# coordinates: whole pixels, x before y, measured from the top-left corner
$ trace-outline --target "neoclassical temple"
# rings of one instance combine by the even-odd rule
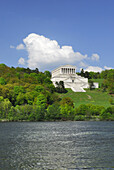
[[[53,82],[54,86],[56,86],[56,82],[63,81],[64,83],[65,88],[70,88],[75,92],[87,92],[84,89],[89,87],[88,80],[88,79],[77,75],[76,72],[76,67],[71,65],[66,65],[59,67],[56,69],[52,71],[52,76],[51,81]]]

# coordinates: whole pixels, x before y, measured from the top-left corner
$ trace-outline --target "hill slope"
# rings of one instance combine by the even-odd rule
[[[72,98],[72,99],[74,102],[75,107],[77,107],[81,104],[86,104],[90,103],[96,105],[100,105],[106,107],[110,106],[109,98],[110,99],[111,97],[114,101],[114,97],[110,96],[107,92],[102,92],[97,89],[89,91],[91,90],[88,89],[87,88],[85,93],[80,92],[76,92],[76,93],[71,90],[72,89],[68,89],[67,88],[68,92],[64,94],[60,94],[59,97],[61,98],[65,97],[69,97]]]

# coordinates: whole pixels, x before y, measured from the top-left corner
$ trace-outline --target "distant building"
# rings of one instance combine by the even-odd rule
[[[71,65],[66,65],[59,67],[56,69],[52,71],[52,76],[51,80],[56,88],[56,82],[58,82],[63,81],[64,83],[65,88],[70,88],[75,92],[87,92],[83,89],[88,88],[89,88],[88,79],[89,78],[85,78],[80,76],[76,74],[76,67]]]
[[[99,88],[99,83],[97,82],[93,82],[93,84],[92,88]]]

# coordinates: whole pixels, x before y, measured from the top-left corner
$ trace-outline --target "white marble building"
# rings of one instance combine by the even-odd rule
[[[76,72],[76,67],[71,65],[66,65],[59,67],[56,69],[52,71],[52,76],[51,81],[53,82],[54,86],[56,86],[56,82],[63,81],[64,83],[65,88],[70,88],[75,92],[87,92],[83,89],[88,88],[89,88],[88,79],[77,75]]]

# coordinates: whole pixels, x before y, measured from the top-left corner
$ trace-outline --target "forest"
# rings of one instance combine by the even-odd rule
[[[85,104],[81,104],[77,107],[76,107],[72,98],[67,95],[67,89],[64,88],[64,83],[58,81],[56,89],[51,81],[51,75],[50,71],[40,72],[38,68],[33,70],[29,68],[9,67],[4,64],[0,64],[0,121],[57,121],[76,120],[74,121],[83,120],[114,120],[114,69],[109,70],[105,70],[100,73],[88,72],[81,71],[78,75],[80,75],[89,79],[90,87],[90,91],[95,90],[91,88],[92,80],[95,79],[99,79],[103,81],[99,86],[99,91],[106,94],[110,96],[110,106],[106,107],[101,105],[97,105],[90,103]],[[60,93],[61,94],[65,94],[65,97],[61,97]]]

